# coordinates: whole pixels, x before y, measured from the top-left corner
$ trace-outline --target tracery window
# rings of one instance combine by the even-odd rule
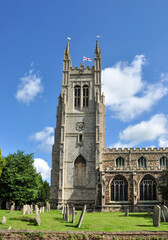
[[[156,182],[154,178],[150,175],[149,174],[145,176],[142,180],[140,184],[140,200],[156,200]]]
[[[166,167],[167,169],[168,165],[168,160],[165,156],[161,158],[160,161],[160,167]]]
[[[111,201],[127,201],[128,199],[128,184],[126,179],[124,179],[126,178],[120,175],[117,175],[113,180],[111,186]]]
[[[75,99],[75,103],[74,101],[75,107],[79,108],[80,106],[80,97],[81,93],[80,90],[80,86],[76,85],[78,86],[75,86],[74,91],[75,89],[74,93],[75,97],[74,95]]]
[[[75,161],[74,166],[74,185],[77,186],[85,186],[86,184],[86,162],[84,158],[80,155],[80,157],[79,155]]]
[[[121,157],[120,157],[116,159],[116,166],[119,170],[120,167],[124,167],[124,159]]]
[[[84,85],[83,88],[83,107],[88,107],[89,101],[89,87],[86,85]]]
[[[138,159],[138,168],[142,168],[146,169],[147,165],[146,164],[146,159],[143,157],[142,157]]]

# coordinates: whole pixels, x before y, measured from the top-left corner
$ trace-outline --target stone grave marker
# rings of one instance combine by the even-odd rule
[[[75,207],[73,207],[72,210],[72,222],[75,223]]]
[[[23,205],[23,215],[25,215],[27,211],[27,205]]]
[[[5,224],[6,222],[6,217],[4,215],[2,218],[2,224]]]
[[[153,226],[158,227],[160,226],[160,216],[161,208],[157,205],[154,206],[153,215]]]
[[[39,226],[41,223],[40,217],[39,214],[36,214],[36,221]]]
[[[35,205],[35,214],[38,214],[39,212],[39,210],[38,205]]]
[[[125,209],[125,216],[127,216],[128,218],[129,214],[129,208],[127,206]]]
[[[86,210],[86,205],[84,205],[82,212],[80,216],[79,221],[77,227],[80,228],[85,214]]]
[[[64,206],[64,208],[63,219],[66,220],[66,206]]]
[[[148,216],[151,217],[151,215],[152,209],[150,207],[148,210]]]
[[[161,211],[160,219],[162,222],[166,222],[166,218],[165,218],[162,208]]]
[[[69,205],[67,205],[66,208],[66,221],[70,222],[69,221]]]
[[[168,222],[168,209],[164,204],[161,208],[162,211],[165,218],[166,222]]]
[[[12,202],[12,204],[10,208],[10,213],[12,213],[15,209],[15,202]]]
[[[62,207],[62,216],[64,213],[64,204]]]

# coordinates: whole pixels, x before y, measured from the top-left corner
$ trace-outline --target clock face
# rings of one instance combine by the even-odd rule
[[[76,123],[76,129],[79,131],[83,131],[85,128],[85,123],[83,122],[80,122]]]

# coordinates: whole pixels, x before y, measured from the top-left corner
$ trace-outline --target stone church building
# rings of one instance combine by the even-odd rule
[[[99,47],[99,43],[97,40],[94,56],[94,66],[85,68],[82,62],[79,67],[73,67],[70,56],[69,41],[64,53],[63,66],[62,89],[62,93],[59,97],[59,101],[57,109],[57,120],[54,143],[52,151],[52,161],[50,202],[52,208],[60,208],[64,203],[79,208],[85,204],[89,208],[104,211],[119,211],[127,207],[132,211],[142,211],[146,209],[162,202],[162,200],[157,188],[162,170],[168,166],[168,149],[158,148],[151,149],[151,148],[110,149],[106,148],[105,132],[106,130],[106,118],[105,97],[102,92],[101,87],[101,51]]]

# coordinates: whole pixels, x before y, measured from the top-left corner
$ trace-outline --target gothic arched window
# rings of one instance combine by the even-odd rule
[[[111,201],[127,201],[128,199],[128,184],[126,179],[124,179],[126,178],[120,175],[116,175],[118,176],[115,176],[112,182],[111,187]]]
[[[149,175],[147,175],[141,180],[140,185],[140,200],[156,200],[156,181],[152,176],[148,174]]]
[[[89,87],[86,85],[84,85],[83,88],[83,107],[88,107],[89,101]]]
[[[116,166],[119,170],[120,167],[124,167],[124,159],[121,157],[120,157],[116,159]]]
[[[80,155],[80,157],[79,155],[75,161],[74,166],[74,185],[77,186],[85,186],[86,184],[86,162],[84,158]]]
[[[76,85],[78,86],[75,86],[74,91],[75,89],[74,93],[75,101],[74,100],[75,107],[79,108],[80,106],[80,94],[81,96],[80,90],[80,86]]]
[[[165,156],[161,158],[160,161],[160,167],[166,167],[167,169],[168,165],[168,160]]]
[[[143,157],[142,157],[138,159],[138,168],[142,168],[146,169],[147,165],[146,164],[146,159]]]

